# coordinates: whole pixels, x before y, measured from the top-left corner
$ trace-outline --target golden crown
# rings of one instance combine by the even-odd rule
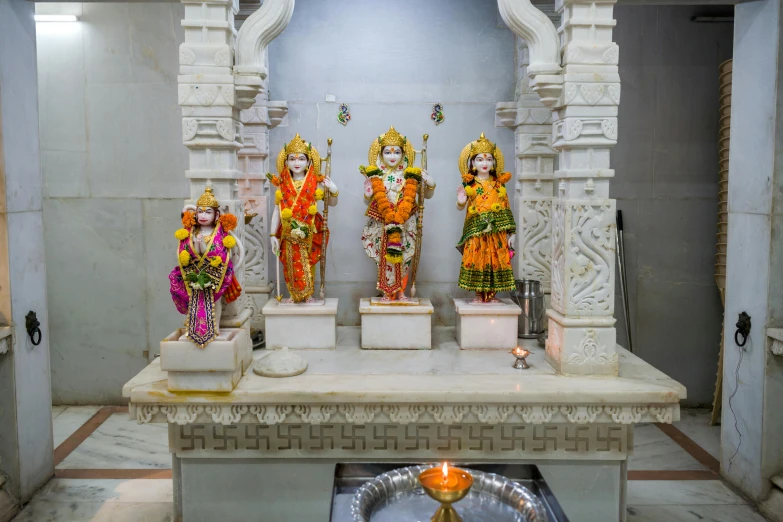
[[[298,133],[297,133],[293,139],[285,146],[285,151],[286,155],[291,154],[304,154],[309,155],[310,150],[310,146],[302,139]]]
[[[212,192],[212,187],[206,187],[205,192],[201,195],[197,201],[197,207],[206,207],[217,208],[219,207],[219,203],[217,199]]]
[[[378,138],[381,147],[394,146],[403,147],[407,141],[405,137],[401,135],[391,126],[389,130]]]
[[[473,156],[484,153],[495,155],[496,145],[489,141],[482,132],[479,139],[471,143],[470,155]]]

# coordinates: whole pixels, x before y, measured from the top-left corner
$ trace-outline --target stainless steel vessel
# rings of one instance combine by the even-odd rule
[[[513,299],[520,307],[523,310],[519,317],[519,322],[518,337],[528,339],[541,337],[544,332],[544,320],[545,316],[544,293],[543,288],[540,281],[532,280],[515,280],[516,288],[511,294]]]

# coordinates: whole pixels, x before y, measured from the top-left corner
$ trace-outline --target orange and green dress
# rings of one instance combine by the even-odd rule
[[[315,173],[312,164],[305,176],[301,181],[295,181],[286,167],[280,176],[271,177],[271,182],[279,188],[275,198],[279,204],[281,220],[278,229],[273,233],[280,241],[280,259],[284,268],[284,278],[290,294],[294,302],[302,302],[314,294],[315,266],[319,262],[323,248],[329,239],[323,228],[323,217],[317,210],[317,201],[322,198],[323,191],[317,186],[324,180],[323,176]]]
[[[508,236],[515,233],[516,227],[505,189],[495,176],[483,181],[477,177],[466,187],[467,199],[467,211],[462,237],[457,246],[463,254],[458,284],[461,288],[472,291],[490,293],[513,290],[515,286],[508,243]]]

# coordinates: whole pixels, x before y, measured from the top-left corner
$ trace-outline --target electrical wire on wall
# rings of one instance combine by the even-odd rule
[[[749,336],[751,325],[751,317],[744,311],[740,314],[736,325],[737,329],[734,335],[734,341],[740,352],[739,360],[735,372],[735,388],[728,399],[728,406],[734,420],[734,426],[739,438],[737,446],[733,455],[729,458],[727,472],[731,470],[732,462],[739,452],[742,442],[742,434],[739,428],[737,417],[733,409],[732,400],[737,393],[740,385],[739,374],[740,369],[744,356],[746,343],[750,340],[751,342],[750,348],[752,349],[752,341]]]

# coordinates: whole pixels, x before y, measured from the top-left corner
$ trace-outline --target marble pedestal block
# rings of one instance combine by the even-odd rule
[[[338,304],[338,298],[327,298],[323,304],[283,304],[274,299],[270,300],[262,309],[265,321],[266,348],[271,349],[279,349],[286,346],[290,349],[335,349],[337,344],[336,319]]]
[[[546,358],[550,365],[558,372],[565,375],[594,375],[617,376],[619,369],[619,358],[615,342],[616,334],[613,317],[595,317],[573,318],[566,317],[550,308],[547,312],[549,319],[548,337],[546,343]]]
[[[160,363],[161,369],[168,372],[168,390],[173,391],[231,392],[252,363],[253,359],[251,341],[246,329],[222,328],[219,337],[203,348],[184,338],[185,329],[178,329],[163,340],[160,349]]]
[[[361,349],[370,349],[426,350],[432,349],[431,320],[434,309],[429,299],[419,299],[418,305],[394,304],[372,304],[370,298],[361,298],[360,303],[361,325]]]
[[[471,299],[453,299],[457,313],[456,324],[456,333],[457,341],[461,349],[484,349],[511,350],[518,345],[518,317],[521,312],[521,308],[508,298],[504,298],[498,303],[489,303],[485,304],[473,303]]]

